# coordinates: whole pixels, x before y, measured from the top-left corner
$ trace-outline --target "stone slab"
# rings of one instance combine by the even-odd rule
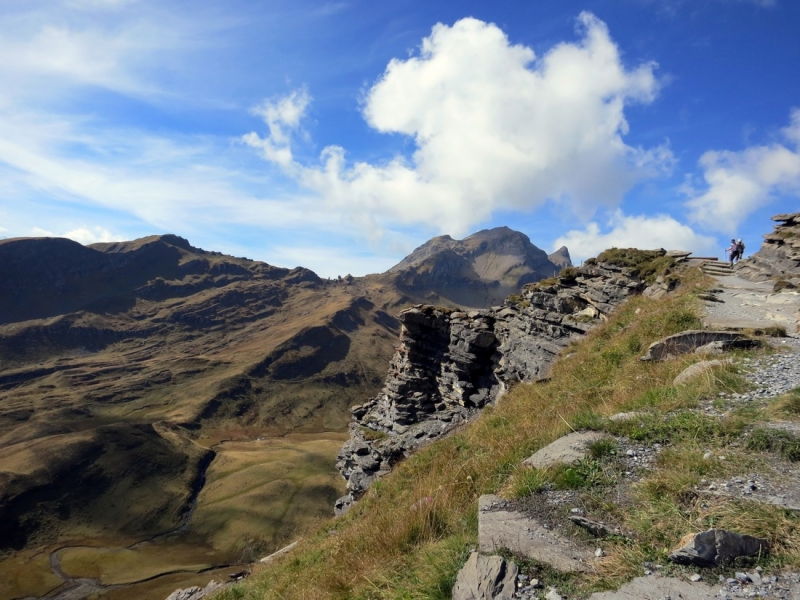
[[[664,360],[671,357],[692,352],[699,347],[715,342],[733,343],[746,339],[740,333],[725,331],[693,330],[688,330],[662,339],[651,344],[646,353],[640,360],[646,361],[655,360]]]
[[[520,512],[505,509],[506,500],[493,495],[484,495],[479,500],[479,551],[485,553],[491,553],[504,548],[516,554],[547,564],[560,571],[569,572],[581,572],[589,570],[589,561],[595,557],[592,550],[584,548],[546,528],[536,520]]]
[[[575,432],[562,437],[541,449],[523,461],[523,465],[533,468],[545,468],[557,464],[564,463],[568,464],[585,458],[588,446],[592,443],[609,436],[601,432],[588,431],[590,432]]]
[[[458,574],[452,592],[452,600],[511,600],[516,590],[516,580],[518,573],[518,568],[516,564],[499,556],[483,556],[473,551],[467,561]]]
[[[718,589],[702,582],[691,583],[681,579],[672,577],[650,576],[636,578],[625,584],[617,591],[598,592],[591,595],[588,600],[661,600],[668,598],[687,600],[704,600],[712,598],[718,598]]]

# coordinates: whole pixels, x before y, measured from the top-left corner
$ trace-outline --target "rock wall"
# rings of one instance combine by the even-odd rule
[[[391,362],[384,387],[380,393],[363,404],[352,408],[354,418],[350,427],[350,438],[339,451],[337,467],[347,481],[348,494],[336,501],[335,514],[343,514],[376,479],[389,472],[394,464],[424,444],[442,436],[476,415],[483,406],[495,401],[510,383],[544,378],[558,355],[572,340],[581,336],[631,295],[642,292],[646,286],[630,269],[588,260],[584,267],[564,270],[559,278],[526,286],[519,296],[510,296],[501,307],[464,312],[428,305],[417,305],[400,313],[401,331],[400,344]]]
[[[772,217],[772,220],[777,222],[773,232],[764,235],[764,241],[759,251],[754,254],[749,258],[738,263],[735,269],[737,274],[752,280],[761,281],[773,278],[784,278],[788,280],[794,278],[795,284],[799,282],[797,274],[800,270],[800,212],[788,214],[780,214]]]

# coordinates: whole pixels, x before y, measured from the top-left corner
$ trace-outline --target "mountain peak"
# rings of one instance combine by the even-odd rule
[[[561,246],[560,248],[548,256],[548,259],[553,263],[561,268],[570,267],[572,266],[571,258],[568,250],[566,246]]]
[[[398,286],[412,292],[424,289],[434,291],[438,298],[461,306],[480,307],[490,306],[499,302],[510,294],[518,292],[522,285],[551,276],[559,271],[569,259],[568,251],[564,248],[566,255],[558,254],[558,263],[551,261],[545,252],[533,245],[527,235],[504,226],[476,232],[459,241],[445,235],[433,238],[416,249],[402,261],[386,272],[395,275]]]

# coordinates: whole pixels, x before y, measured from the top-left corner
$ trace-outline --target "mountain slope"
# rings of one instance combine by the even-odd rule
[[[169,235],[88,247],[63,239],[21,239],[0,241],[0,275],[4,284],[0,299],[0,518],[14,535],[0,536],[0,552],[90,531],[147,537],[179,526],[195,484],[208,464],[209,449],[224,438],[249,438],[267,433],[342,431],[346,426],[349,406],[376,391],[392,351],[396,321],[385,311],[400,295],[376,291],[363,281],[353,285],[323,281],[308,269],[286,269],[194,248],[184,238]],[[132,469],[131,456],[145,469],[131,481],[145,496],[122,494]],[[137,497],[135,505],[123,500]]]
[[[303,268],[287,269],[198,249],[179,236],[165,235],[85,247],[69,240],[49,238],[0,240],[0,501],[0,519],[8,535],[0,536],[0,574],[29,571],[29,562],[59,551],[73,564],[89,545],[99,557],[127,556],[128,581],[152,576],[152,555],[188,541],[204,555],[198,569],[271,551],[327,514],[345,488],[333,465],[350,418],[349,407],[377,394],[398,337],[397,311],[440,294],[450,304],[485,305],[523,281],[549,274],[553,264],[521,234],[503,229],[477,233],[462,242],[428,242],[429,254],[413,256],[388,273],[330,282]],[[105,559],[90,559],[72,577],[104,577]],[[43,596],[52,588],[20,587],[8,597]]]

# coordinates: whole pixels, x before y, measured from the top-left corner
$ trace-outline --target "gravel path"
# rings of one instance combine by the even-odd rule
[[[745,400],[778,396],[792,389],[800,387],[800,335],[797,330],[800,319],[800,294],[789,291],[773,293],[773,282],[754,282],[735,276],[721,276],[716,278],[718,285],[713,294],[719,301],[706,303],[704,321],[709,328],[765,328],[771,326],[782,326],[787,329],[788,338],[772,338],[770,342],[778,353],[744,361],[747,372],[746,378],[757,388],[746,394],[733,396]]]
[[[784,326],[790,334],[796,334],[798,322],[800,318],[800,296],[797,292],[785,291],[773,293],[773,281],[754,282],[735,276],[718,276],[717,280],[719,285],[712,293],[717,297],[718,302],[707,302],[704,323],[711,328],[763,328],[771,326]]]

